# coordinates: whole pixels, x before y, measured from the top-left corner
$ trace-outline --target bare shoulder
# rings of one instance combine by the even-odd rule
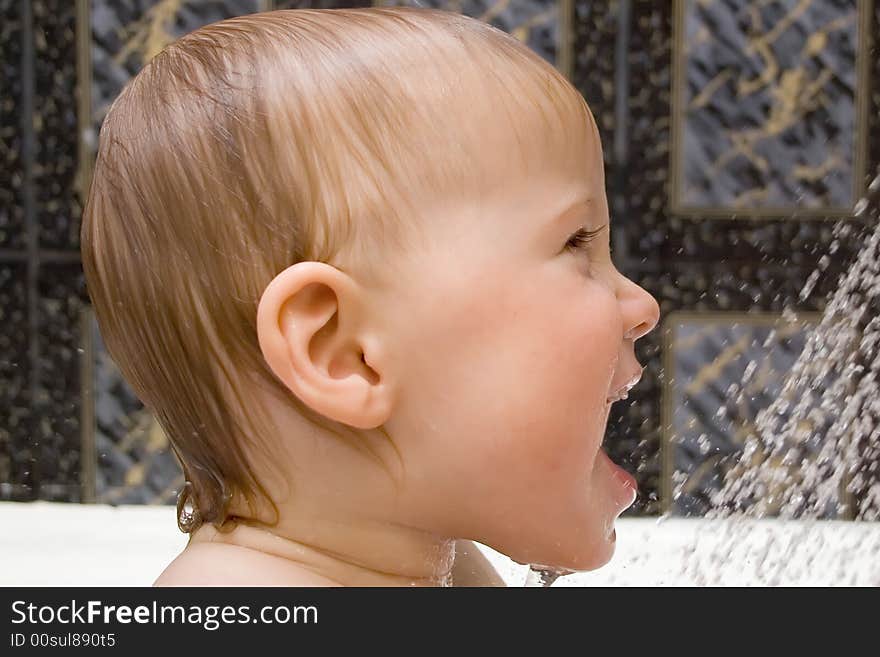
[[[219,543],[195,543],[187,546],[163,571],[153,583],[155,587],[182,586],[337,586],[334,582],[284,559],[235,545]]]

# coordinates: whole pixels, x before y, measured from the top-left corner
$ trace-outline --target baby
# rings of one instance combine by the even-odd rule
[[[576,571],[595,569],[612,558],[615,520],[636,498],[636,483],[600,449],[611,403],[642,374],[632,344],[656,326],[660,309],[652,296],[618,272],[611,259],[602,149],[594,119],[583,98],[559,72],[515,38],[484,23],[452,12],[412,8],[276,11],[229,19],[200,28],[166,47],[129,82],[107,112],[83,219],[82,252],[87,284],[105,344],[127,381],[164,428],[187,478],[178,505],[178,522],[189,544],[156,580],[156,585],[504,585],[472,541],[482,542],[516,561]]]

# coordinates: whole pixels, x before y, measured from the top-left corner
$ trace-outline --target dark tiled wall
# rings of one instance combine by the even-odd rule
[[[22,191],[21,127],[20,122],[21,111],[22,83],[21,75],[22,19],[20,12],[20,3],[16,0],[0,0],[0,248],[23,249],[25,244]]]
[[[730,209],[705,216],[680,216],[670,212],[669,186],[672,139],[672,71],[674,3],[601,1],[575,2],[575,66],[572,78],[591,106],[602,134],[613,229],[612,248],[618,269],[654,295],[660,303],[662,319],[682,310],[707,314],[747,312],[781,313],[787,303],[804,312],[821,311],[840,274],[853,259],[862,241],[862,222],[844,219],[855,228],[848,237],[841,238],[838,251],[810,295],[802,302],[796,302],[804,284],[832,242],[833,217],[794,218],[790,216],[756,218],[744,210]],[[665,386],[662,349],[664,326],[637,342],[635,355],[647,367],[641,384],[629,395],[632,401],[612,407],[606,444],[613,457],[637,474],[642,493],[630,513],[656,513],[661,510],[661,448],[670,436],[661,422],[661,403]],[[867,171],[875,171],[880,164],[878,120],[880,113],[880,80],[876,52],[863,51],[872,67],[867,79],[869,130],[857,136],[868,153]],[[623,38],[625,66],[612,54]],[[839,3],[838,12],[853,11],[856,1]],[[619,10],[629,7],[629,19],[619,23]],[[880,24],[876,7],[873,25]],[[745,9],[746,1],[734,3]]]
[[[35,153],[33,186],[36,205],[36,218],[39,229],[39,248],[44,249],[57,249],[75,252],[79,249],[79,219],[82,209],[74,187],[78,163],[78,131],[76,105],[76,3],[45,0],[36,0],[30,3],[33,13],[34,61],[34,111]]]
[[[28,487],[32,479],[31,472],[34,455],[34,446],[30,440],[29,424],[31,420],[29,383],[31,374],[28,356],[29,340],[27,293],[27,266],[22,263],[0,263],[0,380],[2,384],[0,388],[0,498],[9,499],[16,495],[28,495]]]
[[[0,261],[0,497],[27,496],[31,482],[35,447],[30,440],[31,402],[30,384],[32,375],[29,353],[29,268],[27,262],[27,237],[25,229],[25,172],[22,115],[23,94],[22,47],[26,27],[22,13],[22,3],[17,0],[0,0],[0,249],[7,257]]]
[[[859,47],[859,3],[812,0],[806,3],[685,3],[679,22],[686,36],[681,45],[681,136],[674,157],[681,165],[677,181],[673,185],[673,205],[685,210],[734,205],[759,210],[782,208],[792,212],[821,208],[850,208],[854,202],[855,169],[861,166],[862,149],[855,149],[859,76],[856,63]]]

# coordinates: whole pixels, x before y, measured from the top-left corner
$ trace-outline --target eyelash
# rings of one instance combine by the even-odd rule
[[[585,249],[593,239],[599,235],[605,227],[604,225],[598,229],[593,231],[586,230],[585,228],[580,228],[571,236],[566,244],[565,248],[570,251],[581,251]]]

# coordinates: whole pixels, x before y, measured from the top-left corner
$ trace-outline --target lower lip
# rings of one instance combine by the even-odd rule
[[[607,463],[617,486],[618,492],[617,499],[622,504],[624,509],[628,508],[635,501],[638,490],[637,482],[633,476],[625,470],[613,462],[601,448],[599,454]]]

